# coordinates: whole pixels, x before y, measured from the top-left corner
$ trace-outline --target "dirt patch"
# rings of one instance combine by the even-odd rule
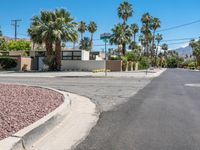
[[[11,135],[33,123],[40,119],[54,110],[63,103],[65,97],[61,94],[51,90],[41,88],[25,86],[13,85],[4,85],[0,84],[0,140],[1,140]]]

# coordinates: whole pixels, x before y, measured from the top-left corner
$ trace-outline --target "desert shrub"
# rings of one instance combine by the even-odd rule
[[[15,68],[17,65],[17,60],[12,58],[6,57],[1,57],[0,60],[0,64],[3,69],[7,70],[8,69]]]
[[[148,69],[150,65],[149,60],[147,57],[141,57],[139,61],[139,68],[140,70],[144,69]]]
[[[196,62],[193,61],[189,63],[188,66],[190,69],[196,67],[197,66]]]
[[[55,70],[55,57],[53,56],[49,56],[51,57],[45,57],[43,60],[44,64],[48,66],[49,67],[48,70],[52,70],[50,71]]]

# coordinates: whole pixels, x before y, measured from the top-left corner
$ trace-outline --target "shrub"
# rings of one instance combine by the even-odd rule
[[[45,57],[43,60],[44,64],[48,66],[48,70],[52,71],[55,70],[56,66],[55,68],[55,56],[51,56],[49,57]]]
[[[195,68],[197,64],[195,63],[197,62],[192,61],[194,62],[190,62],[188,65],[190,69]]]
[[[0,60],[0,64],[3,69],[7,70],[8,69],[15,68],[17,65],[17,61],[15,59],[7,57],[1,57]]]
[[[10,51],[15,50],[31,50],[31,42],[23,40],[16,41],[12,40],[14,41],[6,41],[6,40],[1,38],[0,41],[0,50]]]
[[[146,57],[141,57],[141,59],[139,61],[139,68],[140,70],[144,69],[148,69],[150,64],[149,63],[149,59]]]

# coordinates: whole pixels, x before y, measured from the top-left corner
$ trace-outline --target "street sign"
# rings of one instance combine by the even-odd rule
[[[104,41],[105,43],[105,61],[104,66],[105,64],[104,68],[105,70],[105,76],[107,76],[107,67],[106,63],[107,59],[107,44],[111,36],[111,34],[109,33],[104,33],[100,35],[100,39]]]
[[[111,35],[110,33],[104,33],[100,35],[100,39],[102,40],[106,40],[110,39]]]

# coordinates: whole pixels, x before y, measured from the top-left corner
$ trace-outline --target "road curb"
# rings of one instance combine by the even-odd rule
[[[69,150],[73,149],[86,138],[89,134],[91,130],[96,124],[99,118],[99,113],[96,106],[89,98],[74,94],[66,92],[70,95],[69,96],[72,101],[71,110],[67,117],[59,124],[52,130],[38,140],[37,142],[33,143],[33,144],[29,150]]]
[[[64,92],[51,88],[40,86],[34,86],[26,85],[26,86],[34,87],[43,88],[54,91],[60,93],[64,96],[64,102],[57,108],[55,110],[39,120],[27,127],[21,130],[9,137],[0,141],[0,150],[28,150],[26,149],[32,145],[32,143],[33,143],[37,141],[37,139],[44,135],[58,124],[67,116],[70,111],[71,107],[71,100],[66,92]],[[19,84],[21,85],[25,85],[26,84]],[[17,85],[19,85],[18,84],[14,84]],[[6,83],[1,83],[4,84]]]

